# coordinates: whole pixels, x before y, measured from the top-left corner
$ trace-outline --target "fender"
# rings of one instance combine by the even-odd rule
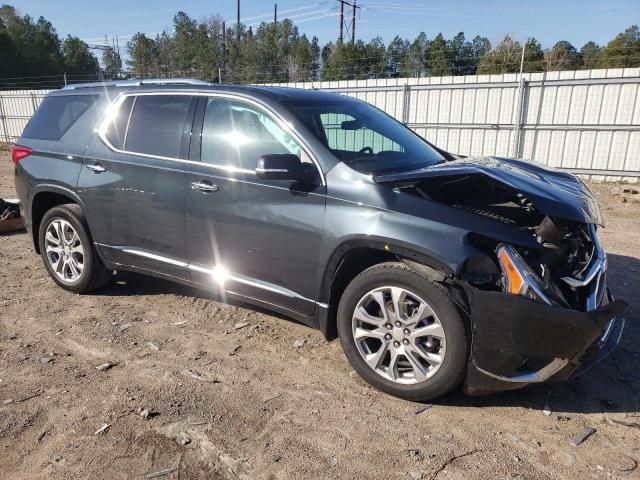
[[[24,212],[25,222],[27,229],[31,234],[35,250],[39,253],[38,237],[38,233],[37,229],[33,228],[33,215],[35,198],[40,194],[45,193],[49,193],[58,194],[70,198],[75,203],[79,205],[82,209],[84,205],[82,200],[75,191],[59,184],[46,183],[35,186],[31,192],[27,203],[28,207],[28,211]]]
[[[337,246],[329,256],[320,283],[320,290],[317,297],[319,306],[324,308],[318,309],[318,318],[319,328],[327,338],[332,338],[332,329],[331,324],[334,318],[337,306],[336,299],[331,298],[331,289],[343,263],[345,256],[357,249],[366,249],[378,251],[381,257],[386,256],[390,259],[406,259],[430,267],[446,276],[454,275],[455,271],[447,260],[427,250],[419,251],[415,245],[408,244],[396,239],[392,240],[382,237],[370,236],[362,237],[358,236],[346,239]]]

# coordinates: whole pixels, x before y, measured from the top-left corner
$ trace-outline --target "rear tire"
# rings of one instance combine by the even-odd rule
[[[346,288],[340,301],[337,314],[337,327],[340,340],[345,354],[359,375],[367,382],[378,389],[395,396],[412,401],[426,401],[445,395],[457,386],[463,378],[468,358],[468,340],[461,314],[449,298],[445,289],[402,263],[389,262],[373,266],[358,275]]]
[[[106,268],[99,258],[89,234],[89,230],[79,205],[73,204],[65,204],[53,208],[46,212],[40,224],[39,237],[39,244],[41,255],[44,265],[52,279],[61,287],[66,290],[77,293],[86,293],[101,287],[108,283],[112,277],[113,271]]]

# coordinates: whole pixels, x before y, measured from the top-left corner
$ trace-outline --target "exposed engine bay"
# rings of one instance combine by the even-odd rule
[[[553,303],[569,308],[585,310],[587,296],[593,293],[587,288],[577,288],[568,284],[564,278],[580,279],[591,263],[598,250],[595,226],[550,215],[539,211],[528,196],[487,175],[462,173],[449,176],[426,177],[408,184],[395,186],[400,190],[418,195],[428,200],[440,203],[500,222],[529,233],[541,247],[537,249],[516,246],[512,246],[542,282],[541,288]],[[462,272],[463,279],[476,287],[485,290],[505,291],[505,279],[496,255],[500,244],[497,240],[471,233],[468,240],[487,256],[478,258],[474,257],[469,259]]]

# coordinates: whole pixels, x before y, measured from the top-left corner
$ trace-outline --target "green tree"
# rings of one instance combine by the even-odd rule
[[[16,9],[12,5],[3,4],[0,8],[0,24],[6,26],[13,20],[18,16]]]
[[[160,77],[168,78],[173,76],[176,69],[176,54],[175,39],[173,35],[166,31],[164,31],[157,35],[154,41],[155,45],[155,50],[157,54],[155,61],[155,69]]]
[[[196,46],[200,44],[196,38],[198,32],[197,23],[193,20],[185,13],[181,11],[174,16],[173,22],[175,33],[175,58],[176,68],[179,73],[184,76],[189,76],[193,75],[196,64]]]
[[[117,79],[121,77],[122,73],[122,61],[121,57],[117,51],[112,48],[110,48],[103,51],[102,57],[103,73],[106,78],[111,79]]]
[[[3,23],[0,22],[0,65],[2,68],[0,77],[9,77],[14,75],[16,66],[16,50],[12,39]]]
[[[61,75],[64,71],[64,61],[59,38],[51,23],[41,16],[36,23],[29,15],[23,17],[15,16],[10,18],[6,26],[7,32],[11,38],[15,47],[16,65],[16,74],[33,76],[44,75]]]
[[[632,68],[640,66],[640,30],[637,25],[632,25],[623,32],[619,34],[611,41],[607,45],[604,49],[599,64],[599,68]]]
[[[520,65],[522,57],[522,47],[520,43],[514,40],[507,34],[492,50],[481,59],[478,73],[485,74],[519,73],[520,69]],[[544,71],[545,65],[544,53],[539,42],[535,38],[531,38],[526,41],[523,70],[525,72],[535,72]]]
[[[546,66],[545,70],[550,71],[575,70],[579,68],[582,62],[580,55],[574,46],[570,42],[562,40],[558,42],[549,50],[544,55]]]
[[[430,45],[430,57],[428,61],[428,71],[431,76],[443,76],[452,74],[453,67],[451,46],[443,37],[442,33],[439,33],[433,40]]]
[[[396,36],[388,46],[386,50],[386,61],[385,70],[386,76],[393,77],[399,77],[403,75],[407,61],[407,57],[409,54],[410,45],[409,41],[398,36]]]
[[[598,68],[598,65],[600,62],[602,54],[602,47],[598,46],[595,42],[589,41],[582,47],[580,51],[580,55],[582,62],[581,67],[585,69],[593,69]]]
[[[421,77],[427,75],[428,68],[428,64],[430,60],[430,43],[425,33],[421,32],[411,43],[407,54],[403,63],[402,74],[403,77]]]
[[[155,42],[143,33],[136,33],[127,44],[127,49],[129,57],[127,61],[127,65],[135,77],[142,78],[148,78],[154,75],[155,71],[157,52]]]
[[[472,40],[471,46],[471,54],[473,58],[472,65],[470,69],[468,74],[477,74],[482,58],[486,55],[491,51],[491,43],[486,37],[482,37],[478,35]]]
[[[62,44],[62,50],[65,68],[65,72],[69,75],[91,76],[96,75],[100,72],[100,66],[98,60],[94,54],[89,50],[88,45],[77,37],[68,36]]]

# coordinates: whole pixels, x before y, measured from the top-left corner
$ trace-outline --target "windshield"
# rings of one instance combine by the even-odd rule
[[[346,101],[293,103],[289,105],[290,109],[305,126],[342,161],[360,172],[377,174],[414,169],[441,163],[445,159],[435,149],[401,123],[374,107],[365,103],[344,99]]]

